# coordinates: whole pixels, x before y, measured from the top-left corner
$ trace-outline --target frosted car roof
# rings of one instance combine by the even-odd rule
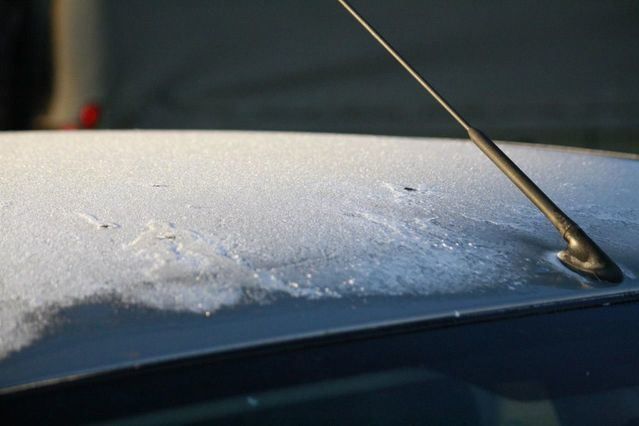
[[[619,262],[627,278],[620,286],[608,291],[560,266],[553,250],[562,245],[552,227],[471,143],[456,140],[263,132],[113,132],[7,133],[0,135],[0,157],[3,161],[0,190],[0,212],[4,235],[0,244],[0,386],[185,352],[254,342],[260,340],[421,315],[445,315],[509,304],[578,297],[599,292],[622,292],[636,289],[638,282],[639,195],[632,182],[639,182],[639,161],[527,146],[503,145],[509,155]],[[181,337],[171,343],[163,340],[174,331]]]

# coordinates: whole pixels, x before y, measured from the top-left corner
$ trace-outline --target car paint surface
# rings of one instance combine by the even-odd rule
[[[554,257],[564,244],[550,224],[470,142],[440,139],[267,132],[108,131],[59,133],[47,132],[0,134],[0,153],[4,166],[0,191],[0,212],[4,233],[0,271],[0,388],[206,351],[212,351],[414,318],[462,317],[475,312],[626,293],[637,291],[639,267],[639,194],[634,186],[639,180],[639,161],[580,152],[504,144],[504,150],[621,265],[626,278],[619,286],[607,286],[568,271]]]

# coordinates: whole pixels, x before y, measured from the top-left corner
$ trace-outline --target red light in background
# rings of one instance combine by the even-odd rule
[[[101,114],[101,108],[98,104],[94,103],[89,103],[82,108],[80,112],[80,127],[84,129],[93,129],[97,127]]]

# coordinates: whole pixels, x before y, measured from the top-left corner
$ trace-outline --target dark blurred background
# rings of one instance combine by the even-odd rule
[[[465,137],[464,133],[356,23],[334,0],[221,1],[217,0],[0,0],[0,129],[59,128],[71,127],[284,130]],[[639,1],[616,1],[489,1],[351,0],[358,9],[473,124],[487,131],[493,138],[596,148],[639,153]]]

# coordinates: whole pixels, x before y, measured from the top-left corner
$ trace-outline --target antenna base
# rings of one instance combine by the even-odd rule
[[[615,264],[613,260],[604,253],[588,236],[583,230],[576,226],[571,226],[564,234],[564,238],[568,244],[568,248],[558,253],[557,255],[560,261],[569,268],[579,273],[595,278],[600,281],[604,281],[612,283],[620,283],[623,279],[623,274],[620,268]]]

